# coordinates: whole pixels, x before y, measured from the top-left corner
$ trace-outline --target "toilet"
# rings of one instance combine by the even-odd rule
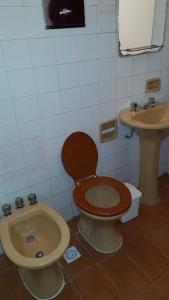
[[[121,182],[111,177],[99,176],[96,175],[96,171],[98,160],[98,153],[96,145],[90,136],[83,132],[74,132],[64,142],[61,155],[62,161],[64,168],[74,181],[73,196],[76,206],[82,212],[78,225],[79,231],[88,243],[96,250],[103,253],[111,253],[116,251],[122,247],[122,237],[120,233],[116,228],[115,221],[125,214],[131,206],[131,194],[128,188]]]
[[[6,216],[2,216],[0,224],[0,235],[5,254],[18,268],[22,280],[25,286],[33,297],[38,300],[47,300],[55,298],[62,290],[65,284],[64,278],[58,260],[64,253],[68,246],[70,238],[69,228],[63,218],[55,211],[46,205],[38,201],[36,204],[32,205],[29,203],[25,203],[24,207],[19,209],[13,209],[12,213]]]

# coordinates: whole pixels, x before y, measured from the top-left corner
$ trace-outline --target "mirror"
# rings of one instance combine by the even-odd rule
[[[143,53],[159,51],[163,46],[165,29],[166,25],[167,0],[119,0],[119,49],[122,56],[134,55]]]

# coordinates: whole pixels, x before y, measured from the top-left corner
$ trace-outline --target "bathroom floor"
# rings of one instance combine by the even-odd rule
[[[64,271],[66,281],[66,285],[63,291],[57,298],[57,300],[123,300],[127,299],[148,300],[165,300],[169,299],[169,176],[165,175],[159,179],[160,193],[161,203],[153,208],[141,204],[139,217],[123,224],[119,223],[118,226],[124,238],[124,243],[121,250],[113,255],[100,254],[91,248],[78,233],[77,226],[77,218],[69,222],[71,233],[71,241],[70,246],[75,245],[81,254],[80,258],[69,265],[62,259],[60,261]],[[0,300],[29,300],[33,299],[24,288],[15,267],[2,255],[0,258]]]

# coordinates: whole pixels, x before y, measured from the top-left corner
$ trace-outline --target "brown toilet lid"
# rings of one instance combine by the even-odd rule
[[[98,152],[95,143],[90,136],[83,132],[75,132],[69,136],[64,143],[62,150],[61,156],[63,165],[67,173],[75,180],[76,186],[73,193],[76,204],[79,208],[86,212],[97,216],[106,217],[110,217],[122,214],[124,212],[130,207],[131,203],[131,195],[128,189],[124,184],[117,180],[109,177],[97,177],[91,176],[96,174],[96,170],[98,161]],[[103,207],[93,204],[87,200],[86,193],[89,189],[93,187],[97,187],[98,185],[108,187],[114,189],[119,196],[119,200],[115,205],[108,207]]]
[[[83,181],[77,186],[75,188],[73,193],[75,202],[78,207],[87,213],[102,217],[110,217],[119,215],[123,213],[128,210],[131,205],[131,194],[127,187],[121,182],[117,180],[110,177],[94,177]],[[93,205],[87,201],[86,196],[86,191],[87,191],[91,188],[96,186],[98,185],[104,185],[112,188],[118,193],[120,198],[118,203],[114,206],[110,207],[100,207]]]
[[[69,136],[64,143],[62,150],[61,156],[63,165],[66,171],[74,180],[76,182],[92,175],[96,174],[96,170],[98,161],[98,153],[97,148],[94,142],[90,136],[83,132],[75,132]]]

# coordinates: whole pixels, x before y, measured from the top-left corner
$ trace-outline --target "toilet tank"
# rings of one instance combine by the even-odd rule
[[[84,27],[85,25],[84,1],[85,0],[42,0],[43,9],[43,13],[45,22],[45,27],[46,29],[65,28],[80,27]]]
[[[140,199],[142,195],[142,193],[135,187],[131,184],[129,183],[123,183],[126,185],[130,192],[132,197],[132,203],[129,210],[128,210],[126,214],[125,214],[121,217],[119,219],[122,223],[126,222],[138,216],[139,210],[139,205]]]

